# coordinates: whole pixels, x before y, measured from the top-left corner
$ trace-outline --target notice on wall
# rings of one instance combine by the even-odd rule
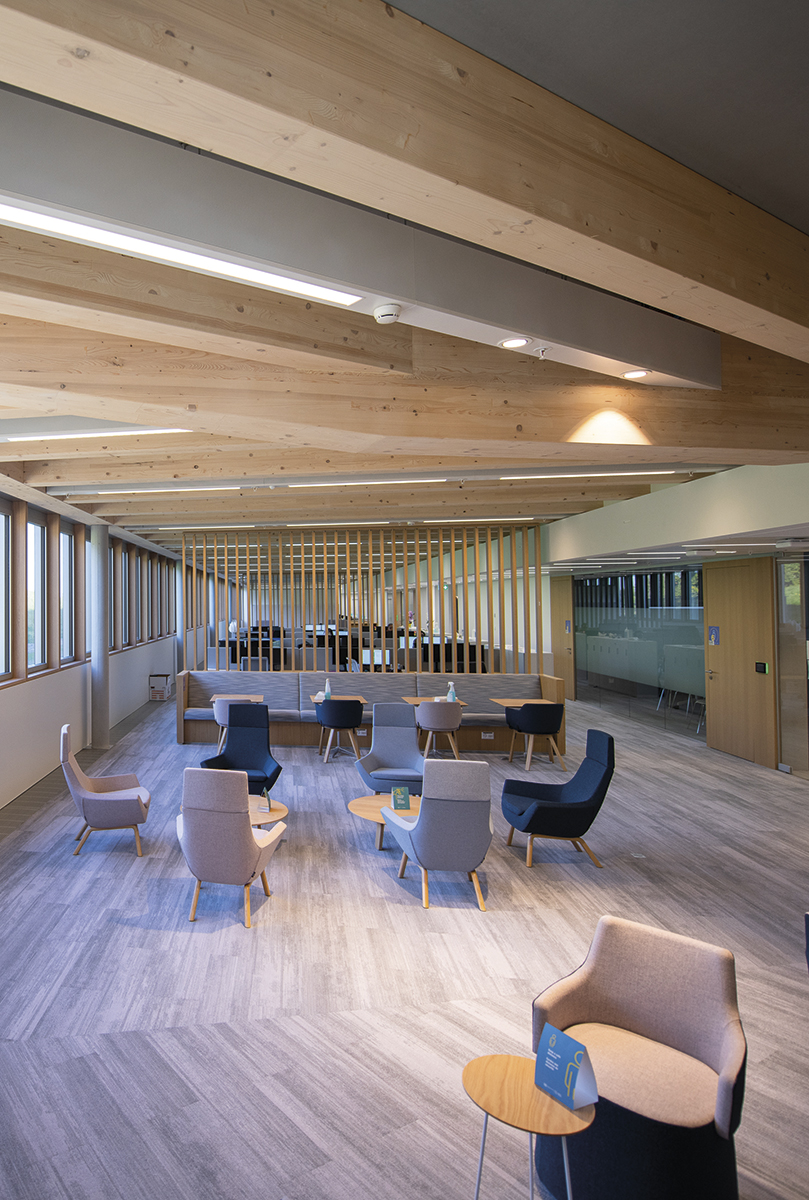
[[[546,1021],[541,1037],[537,1054],[535,1077],[535,1085],[569,1109],[574,1110],[598,1101],[598,1093],[595,1077],[586,1047]]]
[[[720,646],[720,630],[718,626],[708,626],[708,644],[711,646]]]
[[[410,796],[408,787],[393,787],[391,792],[392,798],[392,808],[395,810],[410,810]]]
[[[565,633],[570,633],[571,631],[571,620],[567,619],[565,621]]]

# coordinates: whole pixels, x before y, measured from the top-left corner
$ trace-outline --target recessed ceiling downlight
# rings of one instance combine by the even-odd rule
[[[530,339],[525,337],[510,337],[498,343],[501,348],[510,349],[517,349],[525,347],[529,344]]]
[[[646,377],[648,373],[646,370],[634,370],[632,371],[624,372],[622,375],[623,378],[629,380],[637,380]]]

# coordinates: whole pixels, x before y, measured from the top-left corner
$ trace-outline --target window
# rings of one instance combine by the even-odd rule
[[[10,520],[7,513],[0,511],[0,675],[9,673],[10,669],[9,623],[10,565]]]
[[[29,668],[43,665],[46,661],[46,588],[45,529],[43,525],[29,521],[27,527],[27,624],[28,636],[27,659]]]
[[[62,530],[59,536],[60,552],[60,656],[62,660],[71,659],[74,655],[74,546],[72,533]]]
[[[122,582],[121,595],[122,617],[122,638],[124,646],[133,640],[130,633],[129,592],[129,556],[126,545],[124,548],[122,558]]]

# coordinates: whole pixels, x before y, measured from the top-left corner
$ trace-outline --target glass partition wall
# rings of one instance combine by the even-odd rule
[[[541,667],[541,630],[539,574],[539,526],[510,525],[274,530],[237,534],[185,534],[183,542],[183,609],[185,613],[184,668],[228,669],[540,673]],[[205,662],[195,662],[198,630],[206,630]]]
[[[704,633],[701,569],[581,578],[574,580],[577,698],[696,737],[704,739],[705,688]]]

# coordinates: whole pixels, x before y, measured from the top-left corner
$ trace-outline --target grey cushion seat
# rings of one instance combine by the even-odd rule
[[[208,708],[197,707],[186,709],[183,715],[186,720],[207,720],[214,721],[215,719],[213,707]]]
[[[468,708],[462,710],[462,715],[461,722],[462,726],[505,726],[506,722],[505,709],[500,708],[498,712],[473,712]]]

